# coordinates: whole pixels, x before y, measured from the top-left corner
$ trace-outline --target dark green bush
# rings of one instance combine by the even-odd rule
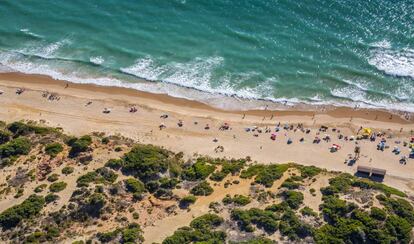
[[[272,164],[274,165],[254,165],[245,170],[242,170],[240,176],[242,178],[250,178],[254,176],[256,176],[255,178],[255,182],[263,185],[267,187],[271,187],[273,184],[275,180],[280,179],[283,175],[283,174],[290,166],[286,164],[282,164],[278,165],[276,164]]]
[[[159,175],[166,172],[172,160],[169,156],[170,156],[170,152],[162,148],[150,145],[137,145],[129,152],[124,155],[123,160],[124,161],[123,170],[133,174],[142,181],[145,182],[159,178]]]
[[[180,199],[180,200],[179,204],[180,208],[188,208],[188,206],[195,203],[197,199],[194,195],[188,195],[184,197]]]
[[[164,178],[159,179],[160,186],[159,187],[167,189],[174,189],[177,185],[179,182],[179,180],[175,178],[164,177]]]
[[[45,202],[49,204],[50,203],[55,201],[59,199],[59,196],[55,194],[51,193],[45,196]]]
[[[70,143],[71,148],[69,154],[72,157],[74,157],[78,155],[79,153],[87,151],[92,143],[92,138],[88,135],[86,135],[81,137],[78,139],[77,139]]]
[[[67,183],[65,182],[54,182],[56,183],[52,183],[49,187],[49,190],[52,192],[59,192],[65,189],[67,185]]]
[[[289,210],[287,210],[282,216],[279,226],[280,233],[284,236],[288,236],[290,240],[297,240],[302,239],[308,236],[312,235],[312,231],[313,231],[311,226],[300,221],[293,211]]]
[[[275,232],[278,228],[278,217],[273,211],[263,210],[255,208],[252,208],[248,210],[234,209],[231,213],[231,218],[236,221],[237,221],[239,226],[241,230],[249,232],[253,232],[254,230],[253,224],[269,233]]]
[[[119,170],[123,165],[123,160],[121,159],[112,159],[108,160],[106,164],[105,165],[105,166],[115,170]]]
[[[328,187],[322,188],[321,189],[322,194],[327,195],[331,195],[339,193],[346,193],[351,188],[353,181],[354,177],[351,175],[347,173],[343,173],[331,179],[329,179],[329,181],[330,185]]]
[[[87,186],[91,183],[100,184],[107,184],[115,182],[118,176],[116,173],[111,170],[107,168],[100,168],[94,171],[90,172],[89,172],[84,175],[80,176],[77,180],[77,185],[78,187]]]
[[[45,153],[51,156],[52,157],[56,157],[59,153],[63,151],[63,146],[59,143],[55,142],[53,143],[47,144],[45,147]]]
[[[123,229],[122,231],[121,238],[121,242],[124,243],[133,243],[142,242],[144,239],[142,235],[142,231],[139,225],[135,223],[131,223],[133,224],[129,224],[128,227]]]
[[[223,198],[223,202],[225,205],[233,203],[234,204],[238,206],[244,206],[250,203],[251,201],[249,197],[248,196],[238,195],[237,194],[233,197],[230,197],[230,195],[226,195],[226,196],[227,197]]]
[[[47,184],[42,184],[38,186],[34,189],[35,194],[36,193],[39,193],[43,191],[47,186]]]
[[[7,129],[13,133],[15,138],[21,136],[29,135],[29,134],[33,133],[43,135],[54,132],[55,134],[58,130],[51,128],[38,126],[33,124],[28,124],[21,122],[13,122],[7,126]]]
[[[145,188],[144,184],[140,181],[136,179],[132,178],[131,178],[124,180],[124,181],[127,191],[133,193],[134,198],[136,199],[140,199],[142,198],[142,194],[145,192]]]
[[[223,218],[215,214],[206,214],[192,220],[190,224],[190,227],[201,230],[206,230],[210,229],[215,228],[222,224],[224,220],[223,219]]]
[[[201,159],[198,159],[198,161],[182,172],[182,176],[184,180],[196,181],[197,180],[205,180],[210,174],[214,172],[216,166],[209,164]]]
[[[381,209],[376,207],[372,207],[371,210],[370,216],[375,219],[382,221],[386,219],[387,215],[385,211]]]
[[[24,137],[20,137],[7,142],[6,144],[0,145],[0,158],[5,158],[13,156],[26,155],[30,152],[31,146],[30,140]]]
[[[227,175],[227,174],[221,171],[217,172],[213,172],[210,177],[211,180],[216,181],[218,182],[223,180]]]
[[[6,130],[1,130],[0,128],[0,145],[8,142],[8,140],[9,142],[12,136],[12,133]]]
[[[303,193],[295,191],[292,191],[288,190],[290,191],[285,191],[280,194],[284,197],[285,202],[288,204],[289,208],[290,207],[293,209],[298,209],[299,207],[303,202],[304,198]]]
[[[59,178],[59,174],[55,174],[57,173],[51,175],[46,179],[50,182],[54,182],[58,180]]]
[[[68,175],[74,172],[74,168],[70,166],[65,166],[67,167],[62,168],[62,173],[66,175]]]
[[[315,211],[310,208],[306,206],[300,210],[300,213],[304,216],[310,216],[317,217],[318,215]]]
[[[190,193],[197,196],[207,196],[213,193],[214,190],[213,189],[209,184],[208,182],[204,181],[203,181],[191,189]]]
[[[312,178],[317,175],[323,170],[319,168],[314,166],[299,166],[299,169],[303,178]]]
[[[0,224],[4,229],[12,228],[19,224],[22,220],[30,218],[40,213],[45,203],[44,197],[36,195],[31,195],[25,200],[20,204],[7,209],[0,214]]]
[[[303,184],[301,184],[290,177],[291,178],[286,179],[281,185],[281,187],[283,187],[291,190],[296,189],[297,189]]]

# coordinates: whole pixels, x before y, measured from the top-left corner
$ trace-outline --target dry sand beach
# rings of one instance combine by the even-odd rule
[[[15,73],[0,74],[0,89],[4,92],[0,97],[0,119],[5,121],[28,120],[42,121],[48,125],[62,127],[66,132],[79,135],[99,130],[109,134],[121,134],[143,143],[149,143],[162,146],[170,150],[181,151],[188,155],[200,154],[221,157],[243,158],[249,156],[260,163],[270,163],[293,162],[306,165],[313,165],[331,170],[355,173],[357,165],[373,166],[387,170],[386,183],[407,191],[414,191],[414,162],[410,158],[406,165],[398,163],[401,156],[409,154],[409,149],[397,143],[408,141],[414,128],[413,119],[409,120],[384,111],[362,109],[338,108],[334,109],[328,108],[323,111],[301,111],[293,109],[286,111],[270,111],[265,109],[252,111],[225,111],[213,108],[198,102],[156,94],[151,94],[129,89],[81,84],[75,84],[54,80],[48,77]],[[338,140],[338,135],[355,136],[360,126],[372,128],[376,132],[385,132],[390,149],[383,152],[377,150],[376,146],[378,142],[360,141],[361,157],[352,167],[344,161],[354,153],[355,141]],[[270,133],[264,133],[266,127],[273,129],[278,122],[282,128],[285,124],[296,126],[300,122],[306,128],[310,128],[311,132],[307,134],[299,130],[281,130],[276,135],[276,140],[270,140]],[[327,142],[323,141],[319,144],[311,143],[316,136],[323,137],[328,133],[333,141]],[[255,127],[263,128],[263,133],[246,132],[246,128]],[[341,149],[333,154],[329,149],[333,143],[340,145]],[[46,91],[60,98],[51,100],[41,95]],[[401,149],[401,155],[395,155],[391,152],[395,145]],[[316,134],[321,125],[328,126],[328,131]],[[225,123],[229,123],[231,128],[224,131],[218,129]],[[17,88],[25,89],[21,95],[16,94]],[[131,106],[137,108],[137,112],[130,113]],[[180,119],[184,122],[182,128],[177,125]],[[103,113],[104,108],[108,108],[111,113]],[[165,129],[159,130],[160,124],[165,125]],[[220,145],[225,150],[214,150]],[[287,145],[289,137],[294,143]],[[159,117],[165,114],[169,116],[165,119]],[[331,131],[334,127],[341,133]],[[204,129],[208,123],[210,129]],[[303,138],[303,142],[298,141]]]
[[[161,95],[120,88],[68,83],[64,81],[57,81],[47,77],[14,73],[0,74],[0,119],[9,122],[21,120],[34,120],[49,126],[60,127],[67,133],[77,135],[89,134],[95,131],[104,132],[108,135],[120,134],[142,143],[158,145],[177,152],[182,151],[187,158],[193,155],[208,155],[214,157],[241,158],[250,157],[255,161],[265,164],[293,162],[305,165],[313,165],[330,170],[354,174],[358,165],[370,166],[388,170],[383,182],[405,192],[411,197],[414,193],[414,161],[410,158],[405,165],[398,162],[402,155],[409,155],[409,148],[402,146],[403,142],[411,139],[414,128],[413,121],[385,111],[342,108],[326,108],[322,111],[304,111],[294,108],[283,111],[258,110],[252,111],[223,111],[198,102]],[[200,197],[190,210],[176,215],[168,215],[161,211],[148,214],[147,209],[153,205],[167,207],[170,202],[163,202],[155,199],[136,204],[135,208],[140,212],[140,223],[144,232],[145,243],[160,242],[175,231],[179,227],[187,225],[193,218],[209,212],[209,202],[220,201],[227,193],[249,195],[251,179],[245,179],[225,189],[222,183],[214,183],[214,192],[211,196]],[[374,143],[368,140],[361,140],[357,143],[361,148],[361,156],[352,166],[345,162],[354,156],[355,141],[339,139],[339,134],[349,138],[356,135],[361,126],[371,128],[376,132],[385,132],[389,148],[382,151],[377,150],[378,137]],[[70,191],[75,185],[75,180],[82,172],[78,172],[65,178],[70,187],[63,192],[63,200],[48,210],[49,212],[60,208],[70,198]],[[316,211],[321,203],[321,193],[311,194],[306,190],[305,203]],[[329,173],[319,175],[317,180],[306,183],[306,189],[323,187],[328,185]],[[93,153],[96,160],[85,171],[102,167],[95,162],[104,162],[115,155],[106,155],[98,150]],[[12,205],[21,203],[27,196],[17,199],[10,196],[0,202],[1,212]],[[108,224],[84,230],[86,234],[96,231],[109,231],[115,226],[111,219]],[[282,182],[295,172],[286,172],[283,177],[276,182],[270,191],[276,192]],[[313,143],[315,136],[322,138],[327,135],[332,139],[328,142],[323,140],[318,144]],[[342,147],[336,152],[330,152],[330,148],[334,143]],[[394,146],[398,146],[402,152],[397,156],[391,152]],[[218,128],[226,123],[231,127],[225,131]],[[321,125],[329,127],[326,132],[319,132]],[[304,131],[296,129],[298,124],[303,124]],[[32,189],[36,186],[34,182],[25,187]],[[280,131],[275,133],[275,127],[280,123]],[[270,139],[272,132],[277,136],[275,140]],[[257,128],[256,130],[247,132],[246,128]],[[186,194],[179,191],[174,192],[180,196]],[[294,129],[283,130],[285,125]],[[266,128],[270,128],[271,132],[266,133]],[[225,181],[233,181],[230,176]],[[255,207],[253,203],[245,207]],[[288,144],[287,139],[291,139],[292,143]],[[21,95],[15,92],[20,89]],[[16,170],[12,167],[8,172]],[[109,113],[104,113],[105,107]],[[137,108],[131,113],[131,108]],[[275,241],[280,237],[275,235]],[[161,117],[168,114],[168,118]],[[182,126],[178,125],[181,120]]]

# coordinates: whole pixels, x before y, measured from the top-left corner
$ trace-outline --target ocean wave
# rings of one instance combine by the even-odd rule
[[[93,57],[90,57],[90,62],[97,65],[100,65],[105,61],[103,57],[101,56],[97,56]]]
[[[378,48],[371,52],[371,56],[368,61],[368,63],[376,67],[377,69],[382,71],[390,75],[404,77],[409,77],[414,79],[414,49],[405,48],[400,50],[386,49],[382,48]]]
[[[221,77],[217,77],[217,81],[213,82],[213,76],[215,69],[219,68],[224,63],[224,58],[220,57],[196,58],[186,63],[172,62],[168,64],[159,64],[150,57],[146,57],[136,61],[136,63],[131,66],[119,69],[123,72],[141,78],[152,81],[159,81],[180,86],[210,93],[220,94],[230,96],[237,96],[249,99],[262,98],[260,91],[264,91],[264,84],[254,87],[246,87],[238,89],[235,87],[236,83],[232,83],[232,78],[229,74]],[[249,79],[251,74],[240,74],[240,79]]]
[[[159,66],[155,65],[156,62],[149,58],[139,60],[132,66],[123,69],[123,73],[153,81],[163,81],[157,78],[167,78],[165,82],[148,82],[135,80],[131,81],[110,75],[91,72],[87,70],[81,72],[79,67],[71,66],[66,61],[64,66],[52,65],[46,61],[59,61],[46,59],[41,62],[30,62],[20,53],[0,52],[0,67],[6,67],[5,72],[11,70],[29,74],[37,74],[46,75],[58,80],[65,80],[76,83],[129,88],[152,93],[166,94],[177,97],[200,101],[222,109],[235,110],[262,109],[265,104],[278,104],[291,106],[302,104],[321,106],[341,106],[352,107],[358,104],[362,107],[371,108],[379,108],[414,112],[414,107],[409,102],[393,103],[384,101],[378,102],[370,101],[366,96],[366,92],[355,86],[335,89],[331,92],[332,96],[340,99],[329,99],[322,95],[318,95],[308,99],[280,97],[276,98],[272,95],[269,86],[278,80],[270,78],[256,87],[244,87],[238,89],[230,85],[229,76],[222,80],[224,82],[214,87],[210,86],[211,71],[223,62],[222,58],[208,58],[204,61],[200,58],[185,64],[163,65]],[[205,75],[196,75],[197,70],[187,70],[183,68],[203,67]],[[243,79],[249,79],[257,74],[245,74]],[[170,67],[180,67],[182,68],[173,72]],[[189,86],[186,82],[195,79]]]
[[[44,37],[40,35],[30,31],[29,29],[25,28],[19,30],[29,36],[34,37],[38,39],[42,39]]]

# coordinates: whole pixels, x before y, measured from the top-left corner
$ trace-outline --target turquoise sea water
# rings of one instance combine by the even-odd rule
[[[158,92],[210,102],[217,106],[228,107],[226,97],[253,99],[262,99],[278,102],[319,104],[376,107],[414,111],[414,0],[397,1],[381,0],[336,0],[293,1],[283,0],[143,0],[139,1],[93,0],[86,1],[30,0],[0,1],[0,61],[2,71],[11,69],[27,73],[46,74],[58,79],[66,79],[76,82],[123,86],[147,91]],[[138,78],[143,78],[152,82],[143,82]]]

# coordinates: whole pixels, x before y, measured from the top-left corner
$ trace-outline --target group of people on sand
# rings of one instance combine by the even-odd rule
[[[42,93],[42,97],[45,98],[50,101],[58,101],[60,100],[60,96],[56,95],[58,94],[52,93],[47,92],[49,91],[45,91]]]

